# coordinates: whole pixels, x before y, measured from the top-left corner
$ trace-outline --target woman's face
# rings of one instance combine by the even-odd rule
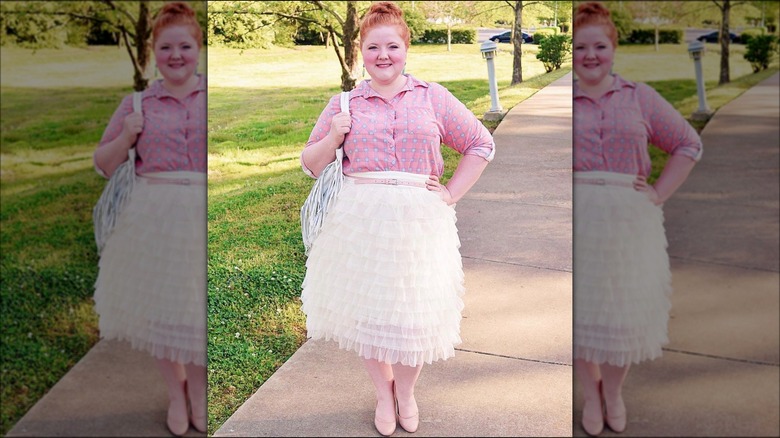
[[[196,72],[200,49],[188,26],[182,25],[173,25],[162,29],[155,40],[154,51],[157,67],[163,77],[168,81],[174,84],[181,84],[187,81]]]
[[[383,84],[390,84],[403,73],[407,55],[407,49],[397,26],[378,26],[368,31],[361,43],[361,52],[366,70],[374,81]]]
[[[614,58],[615,48],[607,34],[605,26],[599,25],[587,25],[576,30],[573,39],[573,67],[577,75],[578,79],[589,85],[596,85],[600,83],[610,74]]]

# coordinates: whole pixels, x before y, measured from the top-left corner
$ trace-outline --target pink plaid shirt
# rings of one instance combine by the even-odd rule
[[[374,91],[366,81],[361,82],[350,94],[351,131],[345,136],[344,150],[343,173],[347,175],[357,172],[378,171],[399,171],[427,175],[442,176],[444,163],[441,153],[442,142],[462,154],[479,156],[490,162],[493,158],[495,147],[491,134],[472,112],[445,88],[437,83],[427,83],[407,75],[407,85],[393,99],[387,100]],[[332,117],[340,112],[340,95],[334,95],[318,119],[307,143],[307,147],[323,139],[329,131]],[[303,168],[309,176],[313,175],[300,160]]]
[[[151,172],[172,171],[193,171],[206,173],[207,169],[207,154],[206,81],[205,76],[199,74],[199,82],[196,90],[181,101],[172,96],[162,85],[162,80],[155,81],[143,92],[142,103],[144,119],[144,127],[136,144],[136,173],[140,175]],[[98,147],[103,146],[121,134],[124,118],[133,111],[132,93],[124,98],[112,117],[103,135]]]
[[[629,81],[615,74],[616,78],[613,88],[596,101],[586,95],[579,89],[577,81],[574,82],[573,99],[573,124],[574,132],[573,171],[607,171],[627,174],[648,176],[651,171],[651,161],[647,147],[649,142],[672,155],[685,155],[697,161],[701,158],[703,148],[699,135],[674,107],[648,85]]]

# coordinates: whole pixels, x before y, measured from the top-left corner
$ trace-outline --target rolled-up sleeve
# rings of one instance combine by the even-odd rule
[[[340,112],[340,94],[337,94],[330,99],[327,105],[320,115],[316,123],[304,148],[311,146],[326,137],[330,130],[331,122],[334,116]],[[313,178],[317,178],[304,162],[303,157],[303,150],[300,156],[300,161],[301,167],[304,173]]]
[[[703,151],[703,145],[700,137],[696,131],[684,117],[667,101],[656,91],[645,84],[638,84],[638,91],[641,95],[642,107],[649,125],[649,141],[657,147],[673,155],[684,155],[697,162],[701,159]]]
[[[462,154],[479,156],[489,162],[495,157],[495,145],[492,135],[477,117],[461,102],[450,92],[438,84],[431,85],[440,87],[445,96],[445,112],[437,114],[442,131],[442,139],[443,143]]]
[[[125,117],[133,112],[132,94],[124,98],[112,116],[102,136],[97,148],[101,147],[117,138],[120,134],[122,130]],[[95,171],[104,178],[108,178],[104,171],[95,163],[94,152],[93,154],[93,163]]]

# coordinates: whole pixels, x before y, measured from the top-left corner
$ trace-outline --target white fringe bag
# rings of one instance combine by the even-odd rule
[[[344,177],[342,170],[343,144],[336,149],[336,157],[334,161],[326,166],[317,179],[301,209],[301,229],[305,252],[307,256],[321,228],[328,210],[336,198],[343,185]],[[349,113],[349,92],[342,92],[340,98],[341,112]]]
[[[118,166],[107,183],[97,203],[93,209],[93,219],[95,239],[99,254],[101,253],[116,224],[117,219],[130,198],[134,185],[136,173],[135,164],[136,153],[134,144],[128,151],[128,159]],[[134,112],[143,114],[141,102],[142,92],[133,92],[133,106]]]

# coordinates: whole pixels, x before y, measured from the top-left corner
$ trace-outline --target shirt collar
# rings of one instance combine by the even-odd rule
[[[617,74],[613,74],[615,79],[610,89],[606,90],[608,92],[612,91],[617,92],[624,88],[636,88],[637,85],[636,82],[628,80],[624,78]],[[587,96],[584,91],[581,90],[578,83],[580,81],[574,80],[573,95],[574,98]]]
[[[148,92],[154,97],[159,98],[166,96],[173,97],[173,95],[162,85],[163,79],[158,79],[152,83],[152,85],[148,88]],[[198,82],[194,91],[206,91],[207,89],[206,79],[205,75],[199,74],[195,74],[198,78]]]
[[[370,79],[363,80],[351,93],[349,97],[360,97],[367,98],[373,96],[381,96],[369,85]],[[404,86],[399,92],[404,91],[413,91],[417,87],[429,87],[429,83],[418,79],[409,74],[404,74],[407,78],[406,84]]]

